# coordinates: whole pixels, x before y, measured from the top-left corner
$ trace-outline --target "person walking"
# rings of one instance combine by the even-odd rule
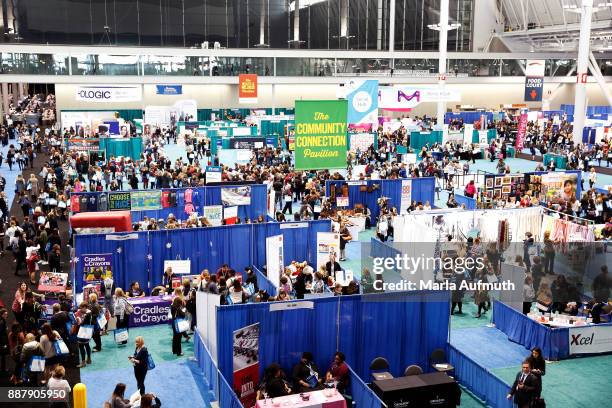
[[[79,368],[83,368],[88,364],[92,364],[91,357],[91,348],[89,342],[92,336],[86,336],[77,338],[78,346],[81,358],[81,362],[76,366]],[[81,327],[86,326],[93,325],[93,321],[92,314],[88,307],[88,302],[81,302],[79,306],[79,310],[75,314],[76,324],[78,327],[77,332],[77,336],[79,332]],[[93,335],[93,330],[91,334]]]
[[[185,310],[183,302],[180,297],[174,297],[171,307],[171,314],[172,318],[171,323],[173,335],[172,340],[172,353],[178,356],[183,356],[181,343],[182,333],[178,331],[177,322],[181,319],[185,319]]]
[[[134,367],[134,373],[139,391],[142,397],[145,393],[145,386],[144,382],[148,369],[149,353],[145,345],[143,336],[137,336],[135,340],[135,345],[136,347],[133,356],[129,356],[128,358]]]
[[[537,387],[537,380],[534,374],[531,373],[530,361],[525,360],[522,364],[521,372],[518,373],[511,389],[507,396],[507,400],[513,399],[518,408],[529,408],[534,398]]]
[[[117,318],[117,323],[116,325],[117,329],[128,328],[129,319],[129,315],[133,309],[131,305],[128,301],[126,296],[124,292],[121,288],[115,288],[115,295],[113,301],[113,315]],[[120,342],[120,344],[127,344],[127,340]]]

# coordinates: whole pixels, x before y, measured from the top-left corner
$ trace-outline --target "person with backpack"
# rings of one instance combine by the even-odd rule
[[[92,328],[89,333],[85,333],[88,326],[93,326],[94,324],[93,316],[88,307],[88,303],[84,301],[79,304],[79,308],[74,316],[76,321],[72,329],[72,333],[77,335],[78,346],[81,358],[81,362],[77,366],[78,368],[82,368],[91,363],[91,348],[89,342],[94,333]]]

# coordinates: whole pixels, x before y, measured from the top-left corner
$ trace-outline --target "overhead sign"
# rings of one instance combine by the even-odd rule
[[[612,326],[587,326],[579,328],[569,328],[569,355],[580,354],[603,353],[612,352]]]
[[[67,147],[68,151],[86,152],[94,150],[99,150],[99,139],[88,139],[72,138],[70,139],[66,139]]]
[[[142,100],[142,90],[141,86],[76,86],[76,100],[82,101],[102,103],[113,102],[134,102]]]
[[[131,210],[131,194],[128,192],[109,192],[108,197],[108,207],[110,211],[119,210]]]
[[[348,107],[347,121],[351,124],[368,123],[373,123],[377,122],[378,102],[378,80],[352,80],[345,85],[347,93]]]
[[[405,110],[414,108],[423,102],[461,102],[461,96],[460,92],[451,88],[437,89],[439,88],[422,88],[399,86],[387,86],[385,87],[379,87],[378,96],[378,107],[383,109],[392,110]]]
[[[526,113],[522,113],[519,120],[517,131],[515,147],[517,153],[521,152],[524,146],[524,142],[526,138],[527,128],[528,116]]]
[[[300,170],[345,168],[347,151],[347,100],[342,100],[326,101],[296,101],[295,106],[295,169]]]
[[[525,88],[524,101],[529,102],[538,102],[542,101],[543,93],[543,88],[545,72],[545,60],[528,60],[526,65],[525,74]]]
[[[239,103],[257,103],[258,93],[258,79],[256,74],[239,74]]]
[[[181,95],[182,93],[182,85],[156,85],[156,93],[159,95]]]

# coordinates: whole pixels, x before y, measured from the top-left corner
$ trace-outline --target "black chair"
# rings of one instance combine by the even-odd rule
[[[448,363],[444,349],[435,349],[432,353],[430,357],[430,364],[436,371],[441,372],[448,372],[454,370],[454,367]]]
[[[411,376],[423,374],[423,371],[421,367],[417,365],[411,365],[407,367],[404,372],[404,376]]]
[[[378,380],[391,379],[394,377],[388,372],[389,368],[389,363],[385,358],[381,357],[377,357],[371,362],[370,367],[371,374],[373,380]]]

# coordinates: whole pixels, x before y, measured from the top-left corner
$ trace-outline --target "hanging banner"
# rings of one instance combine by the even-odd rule
[[[378,93],[378,107],[382,109],[393,110],[409,110],[416,107],[423,102],[461,102],[461,95],[459,91],[447,87],[443,90],[435,88],[420,88],[405,86],[380,86]]]
[[[283,234],[272,236],[266,238],[266,258],[267,278],[273,283],[276,288],[280,288],[280,278],[281,274],[284,270]]]
[[[239,103],[257,103],[258,93],[258,78],[256,74],[239,74]]]
[[[517,154],[521,152],[523,149],[526,136],[528,116],[526,113],[521,113],[519,121],[517,131],[515,147]]]
[[[121,210],[131,210],[131,196],[129,192],[109,192],[108,197],[108,208],[110,211]]]
[[[317,232],[317,271],[321,266],[325,266],[330,259],[331,252],[332,253],[336,254],[336,259],[339,259],[340,243],[340,237],[338,233],[326,232]]]
[[[99,150],[99,139],[88,139],[72,138],[70,139],[66,139],[67,148],[69,151],[84,152],[95,151]]]
[[[81,261],[83,265],[83,275],[85,281],[104,280],[104,279],[113,277],[112,270],[112,262],[113,254],[83,254]]]
[[[250,205],[251,203],[251,186],[241,186],[239,187],[230,187],[221,189],[221,198],[223,205],[227,206]]]
[[[254,407],[256,402],[256,389],[259,383],[259,346],[260,326],[258,322],[254,324],[244,327],[233,332],[233,370],[234,380],[233,384],[234,390],[240,401],[244,407],[249,408]]]
[[[144,190],[140,191],[131,191],[131,210],[136,211],[157,210],[162,209],[162,204],[161,200],[162,196],[162,190]]]
[[[529,102],[538,102],[542,101],[543,93],[543,88],[545,72],[545,60],[527,60],[525,72],[525,88],[524,101]]]
[[[159,95],[180,95],[183,93],[182,90],[182,85],[156,85],[156,93]]]
[[[203,216],[214,226],[218,226],[222,225],[223,215],[223,205],[216,205],[214,206],[205,206],[203,209]]]
[[[236,137],[229,139],[230,148],[235,149],[260,149],[265,147],[266,138],[262,137]],[[250,128],[246,128],[250,132]]]
[[[612,326],[598,326],[594,325],[580,328],[569,328],[569,334],[568,338],[569,344],[569,355],[582,354],[607,353],[612,351]]]
[[[412,180],[408,179],[402,179],[401,201],[400,208],[400,213],[406,213],[406,212],[412,201]]]
[[[347,100],[338,100],[336,101],[296,101],[295,165],[295,170],[330,169],[345,168],[347,152]]]
[[[142,100],[142,90],[141,86],[131,86],[127,85],[125,86],[77,86],[76,88],[75,97],[77,101],[83,101],[100,103],[119,102],[136,102]]]
[[[347,122],[351,124],[370,123],[377,123],[378,117],[378,80],[352,80],[345,84],[345,88],[347,92],[346,98],[348,101],[348,107]]]

